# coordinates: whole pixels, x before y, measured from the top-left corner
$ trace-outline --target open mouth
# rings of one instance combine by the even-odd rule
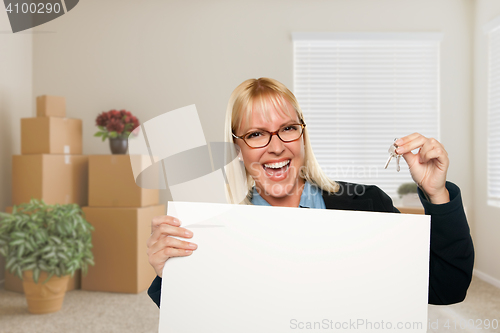
[[[263,164],[263,168],[266,174],[269,178],[280,179],[286,177],[286,172],[288,171],[291,160],[286,160],[279,162],[275,163]]]

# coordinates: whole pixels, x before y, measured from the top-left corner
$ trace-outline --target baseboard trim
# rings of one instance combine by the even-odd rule
[[[497,279],[487,274],[476,269],[474,269],[473,272],[474,275],[484,281],[498,288],[500,288],[500,280]]]

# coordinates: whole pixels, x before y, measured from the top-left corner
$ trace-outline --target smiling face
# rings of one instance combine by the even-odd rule
[[[295,141],[286,143],[280,140],[277,135],[273,135],[269,144],[262,148],[251,148],[241,139],[236,139],[236,143],[239,145],[246,170],[255,181],[257,190],[264,199],[272,205],[281,206],[298,206],[304,181],[298,174],[304,165],[305,154],[303,136]],[[286,125],[299,124],[300,121],[293,107],[288,101],[284,100],[286,107],[290,112],[279,109],[272,103],[266,103],[266,111],[256,108],[246,117],[242,117],[241,126],[234,132],[238,137],[250,133],[250,137],[258,136],[260,131],[274,132]]]

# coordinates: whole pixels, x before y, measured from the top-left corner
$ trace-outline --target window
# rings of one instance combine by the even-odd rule
[[[487,150],[487,179],[488,205],[496,206],[500,206],[500,17],[489,23],[484,29],[488,35],[489,44],[488,57],[488,107]]]
[[[388,156],[388,148],[394,139],[416,132],[439,140],[439,51],[441,34],[437,33],[373,33],[294,33],[294,92],[304,113],[313,148],[319,164],[331,179],[368,184],[376,184],[392,197],[396,197],[399,184],[413,182],[404,158],[400,159],[401,171],[397,173],[395,159],[384,169]]]

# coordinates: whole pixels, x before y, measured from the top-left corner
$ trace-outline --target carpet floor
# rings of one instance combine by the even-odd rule
[[[118,332],[122,333],[131,332],[158,333],[159,311],[145,291],[139,294],[127,294],[85,291],[81,290],[73,290],[66,293],[62,309],[55,313],[38,315],[30,314],[27,309],[27,303],[23,294],[7,291],[2,288],[0,292],[0,333],[54,333],[63,332],[67,333],[100,332]]]
[[[0,292],[0,333],[35,333],[42,332],[46,333],[115,332],[125,333],[129,332],[140,333],[158,332],[159,311],[155,304],[150,300],[146,292],[138,294],[124,294],[73,290],[66,294],[63,307],[60,311],[52,314],[36,315],[28,314],[27,305],[24,295],[18,293],[6,291],[1,287]],[[500,332],[500,327],[486,329],[485,319],[500,321],[500,290],[477,278],[473,278],[466,300],[458,304],[447,306],[439,306],[429,305],[429,326],[426,332],[459,332],[463,333],[482,332]],[[471,326],[472,319],[475,326]]]

